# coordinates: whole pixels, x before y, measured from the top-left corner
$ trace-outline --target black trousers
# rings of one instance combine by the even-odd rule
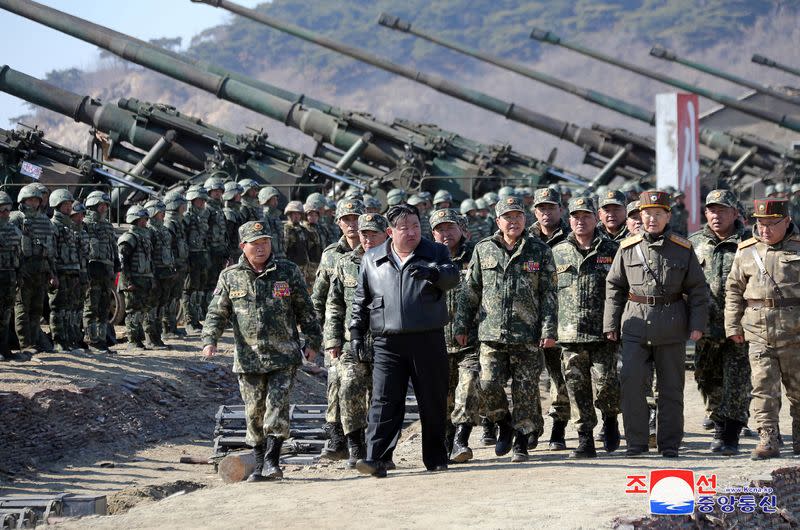
[[[373,394],[368,416],[367,441],[367,460],[385,460],[393,450],[397,435],[401,429],[405,411],[405,401],[409,378],[412,382],[418,405],[422,429],[422,447],[423,461],[428,470],[448,463],[448,457],[445,442],[447,419],[448,362],[443,329],[436,331],[374,337]]]

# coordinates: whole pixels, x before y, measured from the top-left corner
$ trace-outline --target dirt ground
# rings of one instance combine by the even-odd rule
[[[508,457],[496,458],[492,448],[481,447],[473,433],[474,460],[439,473],[426,473],[421,463],[418,426],[406,430],[394,455],[399,468],[383,481],[361,476],[339,463],[284,467],[285,480],[274,483],[224,485],[209,465],[179,464],[180,456],[207,457],[211,452],[210,434],[213,429],[213,413],[220,403],[236,401],[234,378],[216,380],[215,389],[192,379],[190,368],[207,364],[199,355],[199,342],[189,340],[173,351],[121,355],[101,360],[43,355],[41,363],[15,363],[0,365],[0,400],[21,391],[32,401],[46,389],[60,388],[79,393],[100,385],[122,383],[127,375],[147,373],[155,380],[170,380],[187,399],[181,408],[166,411],[160,422],[166,427],[154,435],[107,441],[76,439],[57,454],[19,471],[0,458],[0,493],[64,492],[109,494],[109,505],[116,515],[61,522],[59,528],[162,528],[345,527],[454,527],[466,525],[488,527],[590,528],[609,527],[616,516],[639,516],[647,514],[646,496],[625,494],[627,475],[667,467],[717,474],[719,487],[747,484],[779,467],[800,465],[792,454],[789,438],[781,459],[754,463],[748,456],[757,439],[744,438],[740,457],[711,457],[707,447],[711,435],[702,429],[703,408],[692,378],[687,374],[686,397],[686,435],[680,460],[667,462],[654,454],[632,460],[602,452],[595,461],[570,461],[566,452],[547,452],[546,443],[535,450],[529,463],[511,464]],[[296,398],[319,402],[324,386],[320,377],[300,372]],[[228,372],[232,356],[229,347],[212,361]],[[188,414],[188,406],[199,410],[189,426],[174,417]],[[782,432],[791,432],[786,406],[781,419]],[[577,444],[577,435],[570,425],[567,440],[570,448]]]

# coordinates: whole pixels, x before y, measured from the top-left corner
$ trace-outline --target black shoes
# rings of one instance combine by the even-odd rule
[[[739,434],[742,427],[742,423],[735,420],[726,419],[721,434],[721,443],[719,451],[723,456],[733,456],[739,454]]]
[[[495,447],[495,454],[498,456],[504,456],[512,449],[512,441],[514,433],[510,414],[506,414],[497,424],[499,433]]]
[[[594,444],[594,440],[591,432],[587,433],[578,432],[578,439],[579,439],[577,448],[570,453],[570,458],[580,459],[593,458],[597,457],[596,449]]]
[[[496,427],[495,423],[487,418],[482,418],[481,425],[483,431],[481,440],[484,446],[491,446],[497,444]]]
[[[268,436],[266,444],[266,456],[265,454],[263,469],[261,474],[264,479],[283,479],[283,473],[279,466],[279,460],[283,439],[272,436]]]
[[[565,438],[565,430],[567,423],[566,421],[554,420],[550,438],[548,448],[551,451],[559,451],[567,449]]]
[[[255,464],[253,472],[247,477],[246,482],[259,482],[267,480],[266,478],[262,476],[262,472],[264,465],[264,461],[266,453],[265,442],[263,442],[253,447],[253,452],[255,460]]]
[[[601,439],[604,449],[608,452],[613,452],[619,449],[621,437],[618,424],[618,420],[616,416],[604,418],[602,430],[603,436]]]
[[[356,468],[360,473],[378,478],[385,478],[387,475],[387,470],[385,464],[379,460],[371,460],[361,459],[356,462]]]
[[[513,452],[511,460],[513,462],[525,462],[529,460],[528,447],[528,436],[521,431],[516,431],[513,446]]]
[[[347,445],[349,453],[349,457],[347,463],[347,467],[350,469],[354,469],[358,460],[366,458],[366,447],[364,437],[364,429],[359,429],[346,435]]]
[[[679,457],[679,453],[678,449],[665,449],[661,451],[661,453],[662,457],[667,458],[673,459]]]
[[[637,457],[649,452],[649,446],[643,446],[631,445],[626,448],[625,455],[627,457]]]
[[[341,423],[326,423],[324,429],[328,436],[328,441],[319,458],[331,460],[342,460],[350,458],[346,439],[344,435]]]
[[[473,459],[473,453],[471,449],[468,445],[469,439],[472,429],[472,425],[468,424],[459,424],[456,428],[452,449],[450,456],[450,460],[455,463],[463,463]]]
[[[721,452],[723,444],[723,435],[725,428],[725,424],[722,422],[716,422],[715,420],[713,427],[714,431],[714,435],[712,440],[710,444],[710,451],[716,453]],[[738,439],[738,432],[737,434],[737,441]]]

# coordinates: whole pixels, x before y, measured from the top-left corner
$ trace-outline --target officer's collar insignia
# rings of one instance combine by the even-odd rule
[[[263,226],[259,223],[255,223],[252,227],[253,230],[257,231],[262,230]]]

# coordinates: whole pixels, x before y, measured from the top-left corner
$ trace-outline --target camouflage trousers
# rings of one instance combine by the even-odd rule
[[[10,335],[11,331],[11,322],[13,311],[17,285],[16,273],[13,271],[6,271],[0,271],[0,355],[4,355],[10,353],[10,349],[11,339]]]
[[[289,416],[290,396],[294,381],[296,367],[292,366],[267,373],[244,373],[238,374],[238,378],[240,393],[245,405],[245,413],[247,430],[246,439],[247,444],[253,446],[260,444],[270,435],[286,439],[290,434],[290,420]]]
[[[45,298],[47,293],[49,278],[48,274],[44,272],[21,272],[18,278],[18,288],[15,301],[15,325],[20,349],[36,348],[41,331],[40,324],[43,313]]]
[[[65,273],[60,273],[58,277],[59,287],[49,293],[50,315],[50,329],[54,343],[68,347],[75,344],[80,340],[79,329],[74,321],[76,305],[82,301],[79,271]]]
[[[367,427],[367,414],[372,388],[372,363],[360,362],[352,353],[345,350],[339,358],[335,366],[339,381],[338,402],[339,413],[344,433],[347,434]]]
[[[463,351],[448,352],[449,374],[447,406],[450,422],[454,425],[465,424],[476,425],[480,424],[481,401],[479,380],[480,374],[480,364],[479,353],[476,346]]]
[[[314,284],[317,270],[319,266],[319,263],[310,262],[300,267],[308,290],[311,292]]]
[[[155,288],[151,291],[148,303],[148,310],[144,319],[144,331],[148,339],[155,341],[161,339],[162,329],[162,321],[166,314],[171,297],[171,289],[175,282],[176,276],[173,274],[169,275],[159,276],[154,279],[154,284]]]
[[[569,422],[571,415],[571,409],[569,395],[562,366],[562,351],[560,347],[546,348],[543,350],[545,367],[550,380],[551,406],[547,414],[556,421]]]
[[[481,369],[480,382],[486,417],[496,423],[509,413],[509,405],[505,390],[506,382],[511,378],[511,395],[513,406],[511,414],[514,428],[526,434],[543,431],[543,421],[540,402],[539,381],[544,363],[542,350],[523,344],[507,344],[491,342],[480,343],[480,365]]]
[[[218,280],[221,271],[225,269],[227,265],[228,254],[227,249],[214,250],[209,252],[210,267],[207,273],[206,282],[204,289],[205,293],[202,302],[202,310],[203,320],[206,313]]]
[[[793,436],[796,440],[800,440],[800,350],[796,344],[778,348],[769,347],[765,345],[751,342],[749,346],[749,356],[752,373],[752,400],[755,420],[758,428],[772,427],[778,429],[779,412],[781,408],[781,382],[783,384],[790,407]]]
[[[696,342],[695,355],[695,379],[706,406],[707,416],[718,423],[728,419],[747,424],[752,387],[747,344],[738,344],[726,339],[704,339]]]
[[[617,345],[609,342],[595,342],[591,343],[582,343],[564,344],[563,361],[566,384],[575,403],[577,414],[575,426],[578,433],[591,433],[598,422],[595,408],[599,409],[603,417],[616,417],[620,412],[620,386],[617,365]],[[592,380],[595,375],[596,396],[593,400]]]
[[[188,273],[186,270],[179,270],[176,274],[174,279],[169,286],[168,293],[168,301],[162,316],[162,327],[164,333],[177,333],[178,325],[178,317],[182,292]]]
[[[185,281],[182,298],[183,312],[186,323],[199,327],[199,322],[205,318],[205,314],[203,307],[205,302],[206,290],[208,282],[210,265],[210,259],[207,252],[191,252],[189,260],[189,271]]]
[[[90,269],[88,290],[85,295],[83,306],[83,317],[87,340],[91,345],[98,346],[106,345],[107,328],[111,304],[112,291],[115,287],[114,283],[115,277],[110,268],[106,270],[102,264],[91,263]]]
[[[145,339],[144,330],[144,322],[145,316],[150,309],[150,304],[154,283],[153,277],[139,277],[131,279],[131,287],[124,291],[125,307],[126,311],[125,324],[129,343],[136,341],[142,341]]]
[[[340,359],[334,359],[327,352],[325,355],[325,364],[328,369],[326,389],[327,404],[326,415],[326,422],[331,423],[340,423],[341,421],[339,396],[341,383],[340,379],[339,370]]]

